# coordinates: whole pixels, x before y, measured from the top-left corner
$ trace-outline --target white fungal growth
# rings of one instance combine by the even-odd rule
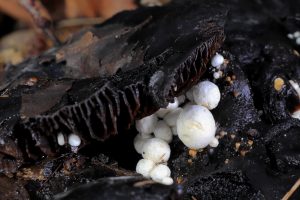
[[[300,45],[300,38],[299,36],[296,40],[296,44],[299,45]]]
[[[219,144],[219,142],[217,138],[215,138],[208,144],[212,147],[217,147]]]
[[[148,134],[150,135],[147,135],[137,134],[135,138],[134,139],[134,147],[136,151],[140,154],[142,153],[142,148],[144,144],[148,139],[152,138],[152,135]]]
[[[153,161],[146,159],[141,159],[137,164],[136,168],[136,172],[142,175],[147,178],[151,177],[150,176],[150,173],[153,169],[155,167],[155,163]]]
[[[171,179],[164,179],[166,178],[170,178],[171,172],[168,166],[162,164],[158,164],[160,165],[155,166],[150,173],[150,177],[155,181],[163,184],[171,184],[174,182],[169,180]]]
[[[182,111],[183,109],[181,108],[177,108],[175,109],[170,112],[164,117],[164,121],[166,122],[168,126],[176,126],[177,120],[177,119],[179,115]]]
[[[172,141],[173,135],[171,130],[169,126],[162,120],[159,120],[157,124],[155,129],[154,132],[155,137],[163,140],[167,142],[168,143],[170,143]]]
[[[292,113],[292,117],[300,120],[300,110],[298,110]]]
[[[81,144],[81,140],[79,136],[75,134],[70,134],[68,137],[68,142],[71,146],[76,147],[77,147]]]
[[[151,138],[145,142],[142,148],[142,154],[143,158],[151,160],[155,162],[156,163],[162,163],[167,162],[170,156],[170,151],[171,153],[170,146],[164,140],[157,138]]]
[[[140,133],[144,135],[150,134],[153,133],[154,130],[157,122],[158,120],[156,115],[154,114],[151,115],[139,120],[136,120],[136,128],[138,131]]]
[[[65,143],[64,135],[62,133],[58,133],[57,137],[57,141],[60,146],[63,146]]]
[[[216,126],[213,116],[207,108],[202,106],[196,105],[191,105],[184,108],[178,118],[177,123],[177,131],[179,139],[188,147],[193,149],[197,149],[204,148],[212,142],[215,138]]]
[[[210,110],[214,109],[218,104],[220,100],[221,96],[218,86],[213,83],[209,81],[202,81],[194,87],[193,91],[194,101],[199,105],[200,105],[204,106]]]
[[[211,65],[214,67],[218,67],[222,65],[224,62],[224,57],[222,55],[218,54],[216,54],[216,55],[212,57],[211,61]]]
[[[169,112],[177,108],[178,108],[179,104],[179,102],[176,96],[174,99],[174,102],[173,103],[169,103],[167,107],[165,108],[160,108],[156,113],[156,114],[158,117],[162,118]]]
[[[299,98],[300,100],[300,88],[298,83],[292,80],[289,80],[289,82],[295,91],[296,91]]]

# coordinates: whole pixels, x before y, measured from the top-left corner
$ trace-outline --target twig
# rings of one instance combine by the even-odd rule
[[[299,187],[300,185],[300,178],[299,178],[289,191],[286,193],[282,199],[283,200],[288,200]]]
[[[36,0],[19,0],[20,4],[30,13],[35,23],[42,31],[56,46],[60,45],[60,42],[51,29],[51,23],[50,19],[45,18],[47,17],[42,16],[37,5]]]

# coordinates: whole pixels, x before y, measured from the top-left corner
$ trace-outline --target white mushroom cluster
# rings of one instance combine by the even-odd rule
[[[295,40],[296,44],[299,45],[300,45],[300,31],[297,31],[293,33],[289,33],[287,36],[289,39],[294,40]]]
[[[171,152],[169,144],[172,141],[173,137],[178,135],[179,139],[188,147],[195,150],[209,146],[213,147],[217,147],[219,143],[217,138],[215,137],[216,129],[216,124],[213,116],[209,110],[216,108],[221,98],[220,90],[217,85],[209,81],[202,81],[196,85],[185,94],[174,99],[174,102],[169,104],[166,108],[162,108],[152,115],[136,121],[136,128],[139,133],[134,140],[134,146],[137,152],[141,154],[143,158],[137,164],[136,171],[145,177],[166,185],[173,184],[173,180],[171,177],[171,172],[167,164]],[[211,60],[212,67],[220,68],[224,61],[223,55],[217,54]]]
[[[72,147],[72,150],[77,151],[77,147],[80,146],[81,142],[81,140],[79,136],[73,133],[69,134],[67,138],[65,139],[65,135],[64,137],[63,133],[58,133],[57,136],[57,141],[58,145],[63,146],[66,144],[66,140],[67,140],[68,144]]]
[[[213,77],[214,79],[218,79],[222,77],[223,73],[221,69],[225,61],[224,57],[220,54],[217,53],[217,54],[212,57],[211,61],[211,65],[213,68]]]

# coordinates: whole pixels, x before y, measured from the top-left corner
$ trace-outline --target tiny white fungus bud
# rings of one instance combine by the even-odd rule
[[[144,134],[149,134],[153,133],[155,127],[158,120],[156,115],[154,114],[151,115],[146,117],[145,117],[139,120],[136,120],[136,129],[137,129],[139,133]]]
[[[299,36],[296,40],[296,44],[299,45],[300,45],[300,38]]]
[[[157,116],[161,118],[163,118],[166,114],[175,109],[178,108],[179,104],[179,102],[176,96],[174,99],[174,102],[173,103],[169,103],[167,107],[165,108],[160,108],[156,113]]]
[[[79,136],[75,134],[70,134],[68,137],[68,142],[71,146],[76,147],[77,147],[81,144],[81,140]]]
[[[153,169],[155,167],[155,163],[153,161],[146,159],[142,159],[138,161],[136,168],[136,172],[142,175],[147,178],[151,177],[150,176],[150,173]]]
[[[295,37],[293,38],[297,38],[300,37],[300,31],[295,31],[297,32],[294,32],[293,36]]]
[[[65,143],[64,135],[62,133],[58,133],[57,138],[58,144],[61,146],[63,146]]]
[[[164,140],[157,138],[151,138],[145,142],[142,148],[142,154],[143,158],[151,160],[155,162],[156,163],[162,163],[167,162],[170,156],[170,151],[171,153],[170,146]]]
[[[176,109],[175,109],[167,114],[164,118],[164,120],[167,124],[169,126],[174,126],[176,125],[178,116],[179,116],[183,109],[182,108],[178,108]]]
[[[174,181],[173,180],[171,177],[164,177],[161,181],[162,184],[167,185],[172,185]]]
[[[224,57],[222,55],[218,54],[216,54],[216,55],[212,57],[211,61],[211,65],[214,67],[218,67],[224,63]]]
[[[153,180],[161,183],[164,178],[166,177],[170,177],[171,173],[171,172],[168,166],[162,164],[158,164],[158,165],[154,167],[150,173],[150,176]]]
[[[210,110],[216,108],[220,100],[221,96],[220,91],[217,85],[209,81],[202,81],[194,87],[193,93],[195,102],[199,105],[205,106],[206,107]]]
[[[286,35],[288,36],[287,37],[290,39],[294,39],[294,35],[290,33]]]
[[[147,135],[137,134],[135,138],[134,139],[134,147],[136,151],[140,154],[142,153],[142,149],[143,145],[148,139],[152,138],[152,135]]]
[[[292,113],[292,117],[300,120],[300,110],[298,110]]]
[[[173,103],[169,103],[167,107],[167,109],[172,110],[178,108],[179,104],[179,102],[176,96],[174,99],[174,102]]]
[[[215,121],[210,111],[205,107],[197,105],[194,105],[185,107],[179,116],[177,122],[177,131],[179,139],[188,147],[193,149],[197,149],[204,148],[212,142],[215,137],[216,127]]]
[[[169,126],[162,120],[159,120],[157,124],[155,129],[154,132],[155,137],[163,140],[167,142],[168,143],[170,143],[172,141],[173,135],[171,130]]]
[[[218,72],[214,72],[213,75],[214,79],[219,79],[221,76],[222,75]]]
[[[219,144],[219,142],[217,138],[214,138],[210,143],[209,145],[212,147],[214,147],[214,148],[218,146]]]

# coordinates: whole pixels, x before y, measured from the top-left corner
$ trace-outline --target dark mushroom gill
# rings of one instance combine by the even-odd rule
[[[57,143],[57,134],[62,133],[66,139],[68,134],[73,133],[79,135],[83,142],[81,147],[93,140],[103,141],[121,131],[130,127],[134,120],[151,114],[160,108],[165,106],[177,96],[186,91],[197,82],[206,69],[207,62],[220,46],[224,40],[223,24],[226,11],[221,5],[205,2],[201,3],[189,2],[183,6],[175,4],[159,8],[145,8],[134,11],[120,13],[101,25],[79,32],[60,48],[52,49],[40,56],[30,59],[19,65],[9,67],[2,77],[2,91],[9,96],[1,99],[0,108],[3,113],[1,117],[0,136],[4,141],[4,145],[0,145],[3,163],[10,163],[15,159],[19,162],[12,164],[15,168],[25,160],[34,160],[49,156],[55,155],[63,149],[68,147],[60,147]],[[34,84],[29,86],[28,81],[32,77],[38,81]],[[213,5],[214,9],[209,9]]]

